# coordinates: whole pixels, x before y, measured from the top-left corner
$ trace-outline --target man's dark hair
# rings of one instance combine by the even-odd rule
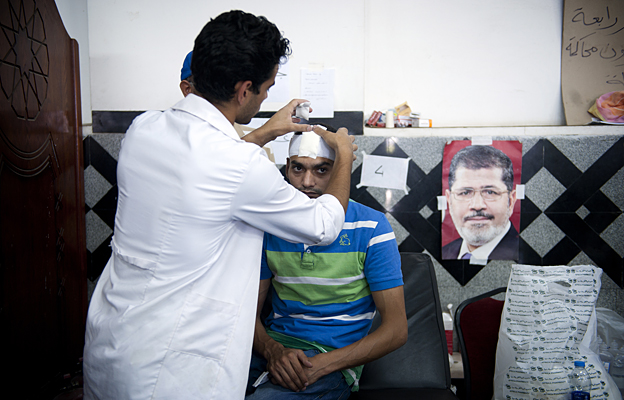
[[[453,158],[449,170],[449,190],[454,185],[456,170],[461,167],[471,170],[476,170],[486,168],[498,168],[502,169],[502,181],[505,183],[507,190],[512,191],[514,178],[513,165],[511,159],[503,152],[491,146],[479,145],[472,145],[464,148],[457,152]]]
[[[238,10],[232,10],[218,16],[207,23],[195,40],[191,65],[195,87],[202,96],[212,102],[227,102],[234,96],[236,82],[251,80],[253,93],[258,94],[261,85],[271,77],[275,67],[285,57],[291,53],[288,39],[283,38],[278,28],[264,17],[260,17]]]

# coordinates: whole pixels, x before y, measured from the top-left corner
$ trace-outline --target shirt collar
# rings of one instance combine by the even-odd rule
[[[508,221],[506,227],[500,234],[495,237],[489,242],[479,247],[472,252],[470,252],[472,254],[471,258],[473,258],[481,260],[485,260],[489,259],[489,254],[493,251],[510,229],[511,225],[510,221]],[[461,259],[464,254],[469,253],[469,251],[467,244],[465,240],[462,240],[462,244],[458,255],[458,259]]]
[[[190,94],[174,105],[172,109],[184,111],[189,113],[209,123],[217,129],[232,138],[240,142],[241,140],[235,128],[229,121],[215,106],[205,99],[194,94]]]

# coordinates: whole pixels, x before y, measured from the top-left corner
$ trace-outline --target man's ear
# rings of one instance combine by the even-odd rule
[[[243,105],[247,100],[250,96],[252,91],[251,86],[252,88],[252,82],[248,80],[249,81],[239,81],[235,86],[235,96],[236,100],[239,105]]]
[[[515,203],[517,199],[517,195],[516,190],[512,190],[509,194],[509,206],[510,212],[513,212],[513,209],[515,205]]]
[[[442,210],[442,221],[443,219],[443,222],[446,217],[445,213],[448,212],[450,216],[450,213],[451,191],[448,189],[445,190],[446,204],[446,210]]]
[[[193,86],[186,80],[182,80],[179,85],[182,92],[184,96],[185,97],[193,91]]]

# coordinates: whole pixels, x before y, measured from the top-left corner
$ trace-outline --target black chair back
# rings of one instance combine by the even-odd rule
[[[365,365],[360,382],[360,390],[350,398],[357,399],[457,399],[450,389],[451,383],[447,345],[434,268],[430,257],[423,253],[401,253],[401,257],[408,328],[408,339],[405,345],[381,358]],[[380,319],[378,314],[373,321],[372,331],[380,325]]]

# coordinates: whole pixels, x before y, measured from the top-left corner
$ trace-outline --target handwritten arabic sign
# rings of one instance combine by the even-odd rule
[[[624,2],[620,0],[565,0],[563,28],[562,57],[562,93],[567,125],[583,125],[591,122],[591,116],[587,111],[599,96],[608,92],[624,90]]]

